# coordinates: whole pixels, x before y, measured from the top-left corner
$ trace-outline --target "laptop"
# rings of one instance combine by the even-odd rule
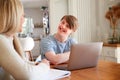
[[[73,44],[71,47],[70,51],[70,55],[69,60],[67,64],[59,65],[54,66],[54,68],[58,69],[69,70],[83,69],[84,68],[96,67],[98,62],[101,51],[102,50],[103,42],[93,42],[89,43],[83,43]]]

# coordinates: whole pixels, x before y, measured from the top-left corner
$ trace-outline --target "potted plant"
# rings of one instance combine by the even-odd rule
[[[111,43],[117,43],[118,41],[118,39],[116,34],[116,30],[118,23],[119,18],[120,20],[120,5],[118,5],[110,7],[108,11],[107,12],[106,11],[105,18],[109,20],[110,24],[111,27],[113,31],[112,34],[112,38],[110,38],[111,40],[110,44]]]

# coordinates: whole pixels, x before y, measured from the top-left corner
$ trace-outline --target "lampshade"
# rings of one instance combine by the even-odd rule
[[[32,37],[26,37],[24,38],[19,38],[21,44],[24,51],[31,51],[33,49],[34,45],[34,41]]]

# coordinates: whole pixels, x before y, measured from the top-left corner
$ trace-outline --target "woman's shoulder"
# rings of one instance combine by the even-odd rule
[[[6,37],[4,35],[0,34],[0,39]]]
[[[3,42],[7,40],[7,38],[3,35],[0,34],[0,43],[2,41]]]
[[[0,34],[0,47],[2,47],[5,46],[3,47],[10,45],[11,45],[12,40],[3,35]]]

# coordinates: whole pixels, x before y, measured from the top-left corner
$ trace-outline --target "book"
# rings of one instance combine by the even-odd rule
[[[46,75],[41,77],[42,80],[57,80],[61,78],[67,77],[71,75],[71,72],[69,71],[56,69],[50,69],[50,70]],[[34,61],[36,62],[40,62],[41,60],[41,56],[37,56],[39,57]]]
[[[50,69],[49,73],[48,71],[49,76],[49,80],[54,80],[66,77],[70,76],[71,72],[69,71],[62,70],[54,69]]]
[[[62,78],[70,76],[71,72],[70,71],[62,70],[54,69],[50,69],[50,70],[46,75],[41,77],[42,80],[58,80]]]

